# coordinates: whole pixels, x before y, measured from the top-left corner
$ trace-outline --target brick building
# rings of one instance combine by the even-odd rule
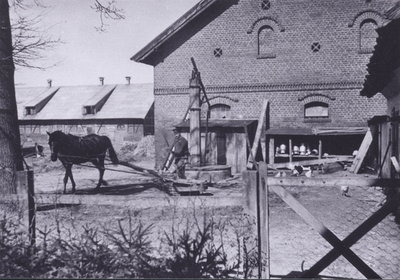
[[[189,81],[192,71],[191,56],[195,59],[208,95],[212,102],[212,115],[216,118],[254,120],[258,118],[263,100],[268,99],[270,103],[269,108],[267,136],[270,140],[269,161],[277,160],[274,155],[276,148],[282,144],[299,145],[304,142],[311,150],[320,148],[320,154],[349,154],[360,145],[369,117],[385,113],[385,99],[381,95],[368,99],[359,96],[366,72],[366,65],[374,48],[377,35],[375,29],[385,23],[383,12],[396,1],[359,0],[202,0],[141,50],[133,56],[132,60],[154,66],[155,120],[155,136],[157,164],[161,164],[166,153],[167,142],[171,142],[172,134],[169,130],[181,121],[188,106]]]

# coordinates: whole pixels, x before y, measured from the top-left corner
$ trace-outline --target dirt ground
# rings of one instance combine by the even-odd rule
[[[74,167],[73,172],[78,191],[74,194],[62,194],[64,172],[61,163],[57,162],[35,171],[35,191],[38,208],[37,217],[37,228],[54,227],[56,218],[67,227],[72,224],[78,228],[87,224],[95,226],[116,226],[118,220],[126,219],[128,211],[147,224],[154,224],[154,239],[158,246],[162,245],[163,236],[174,227],[178,230],[184,228],[184,218],[192,218],[197,215],[206,215],[225,224],[222,237],[233,256],[238,247],[237,239],[242,240],[249,235],[255,236],[253,219],[243,208],[245,186],[239,174],[208,189],[208,196],[171,196],[155,186],[150,178],[141,175],[107,170],[104,177],[109,186],[102,186],[102,190],[99,194],[92,191],[98,180],[98,170],[87,167]],[[309,268],[332,248],[319,234],[312,229],[292,210],[274,194],[270,194],[270,220],[271,274],[276,277]],[[314,187],[287,188],[302,204],[340,238],[344,238],[370,215],[379,208],[384,196],[379,188],[351,188],[348,196],[341,196],[340,188]],[[400,247],[399,243],[400,231],[392,216],[389,216],[351,248],[383,278],[398,278],[400,274]],[[355,278],[365,278],[342,257],[320,274],[329,276]],[[152,169],[154,165],[153,159],[145,159],[134,164]],[[351,176],[346,170],[330,175],[318,175],[340,177]],[[107,166],[111,168],[131,172],[126,167]],[[67,185],[67,191],[71,192],[71,184]]]

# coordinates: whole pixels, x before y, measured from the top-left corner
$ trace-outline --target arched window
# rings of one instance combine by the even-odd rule
[[[261,58],[271,58],[275,57],[274,51],[274,47],[275,35],[274,30],[271,26],[265,25],[260,28],[258,32],[258,56]]]
[[[230,106],[225,104],[215,104],[210,107],[210,118],[213,119],[222,119],[229,118],[230,116]]]
[[[362,21],[360,25],[359,35],[360,51],[362,53],[371,53],[374,49],[378,35],[376,31],[377,25],[376,21],[371,19],[367,19],[363,21]]]
[[[327,103],[321,102],[311,102],[304,105],[304,114],[305,118],[328,118],[329,116],[329,106]]]

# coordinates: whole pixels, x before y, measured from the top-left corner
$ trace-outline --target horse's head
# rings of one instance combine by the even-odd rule
[[[52,161],[56,161],[58,157],[58,148],[62,139],[62,137],[64,134],[60,131],[56,131],[52,133],[47,132],[47,133],[49,136],[49,140],[48,142],[50,147],[51,155],[51,159]]]

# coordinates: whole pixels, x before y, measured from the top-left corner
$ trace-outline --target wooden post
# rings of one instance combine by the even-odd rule
[[[258,120],[258,123],[255,136],[254,139],[253,145],[251,149],[251,153],[254,157],[253,158],[249,157],[247,163],[247,168],[250,169],[256,164],[256,162],[251,160],[255,160],[255,156],[256,156],[259,144],[260,139],[266,138],[265,137],[265,125],[268,106],[269,101],[268,100],[264,100],[261,111],[260,116]],[[263,161],[267,161],[266,160],[263,150]],[[263,140],[265,144],[265,142],[263,139],[262,142]]]
[[[201,111],[200,104],[200,78],[197,73],[193,73],[190,81],[189,90],[190,104],[193,104],[190,108],[190,137],[189,142],[190,162],[191,166],[201,166],[201,141],[200,124]]]
[[[36,210],[34,196],[34,174],[33,170],[28,170],[30,171],[27,171],[28,195],[28,220],[29,234],[30,242],[31,246],[34,246],[36,242]]]
[[[17,194],[16,196],[18,200],[21,210],[23,216],[23,220],[24,226],[28,226],[28,232],[31,246],[34,245],[36,240],[36,218],[35,220],[36,214],[36,210],[34,198],[34,173],[31,169],[27,171],[17,171],[17,178],[16,182],[17,186]]]
[[[260,279],[270,279],[270,257],[269,234],[269,209],[268,190],[267,179],[266,181],[268,171],[267,164],[263,162],[259,162],[259,170],[257,192],[257,208],[258,212],[257,219],[258,239],[259,241],[258,245],[259,267],[259,275]]]
[[[245,213],[253,218],[256,223],[251,225],[251,231],[254,235],[257,234],[256,238],[259,238],[258,231],[258,219],[257,221],[258,213],[258,194],[257,196],[258,188],[258,171],[251,170],[247,170],[242,172],[243,180],[245,186],[243,190],[244,192],[243,206]],[[248,275],[258,275],[260,278],[260,272],[261,270],[259,264],[249,264],[244,258],[244,254],[242,254],[242,268],[244,272],[247,268]],[[258,240],[255,238],[251,238],[247,240],[246,245],[247,248],[258,248]],[[247,262],[248,267],[245,267]]]
[[[273,164],[275,163],[274,159],[275,161],[275,142],[273,137],[270,137],[269,140],[269,157],[268,155],[269,160],[268,162],[269,164]]]
[[[292,139],[289,139],[289,145],[288,149],[289,157],[289,161],[290,163],[293,161],[293,157],[292,148],[293,150],[292,143]]]
[[[358,173],[366,156],[370,146],[371,145],[373,140],[373,136],[370,130],[371,129],[368,129],[358,151],[358,152],[354,160],[350,169],[350,172],[357,173]]]
[[[318,148],[318,159],[322,159],[322,139],[317,140],[319,141]]]

